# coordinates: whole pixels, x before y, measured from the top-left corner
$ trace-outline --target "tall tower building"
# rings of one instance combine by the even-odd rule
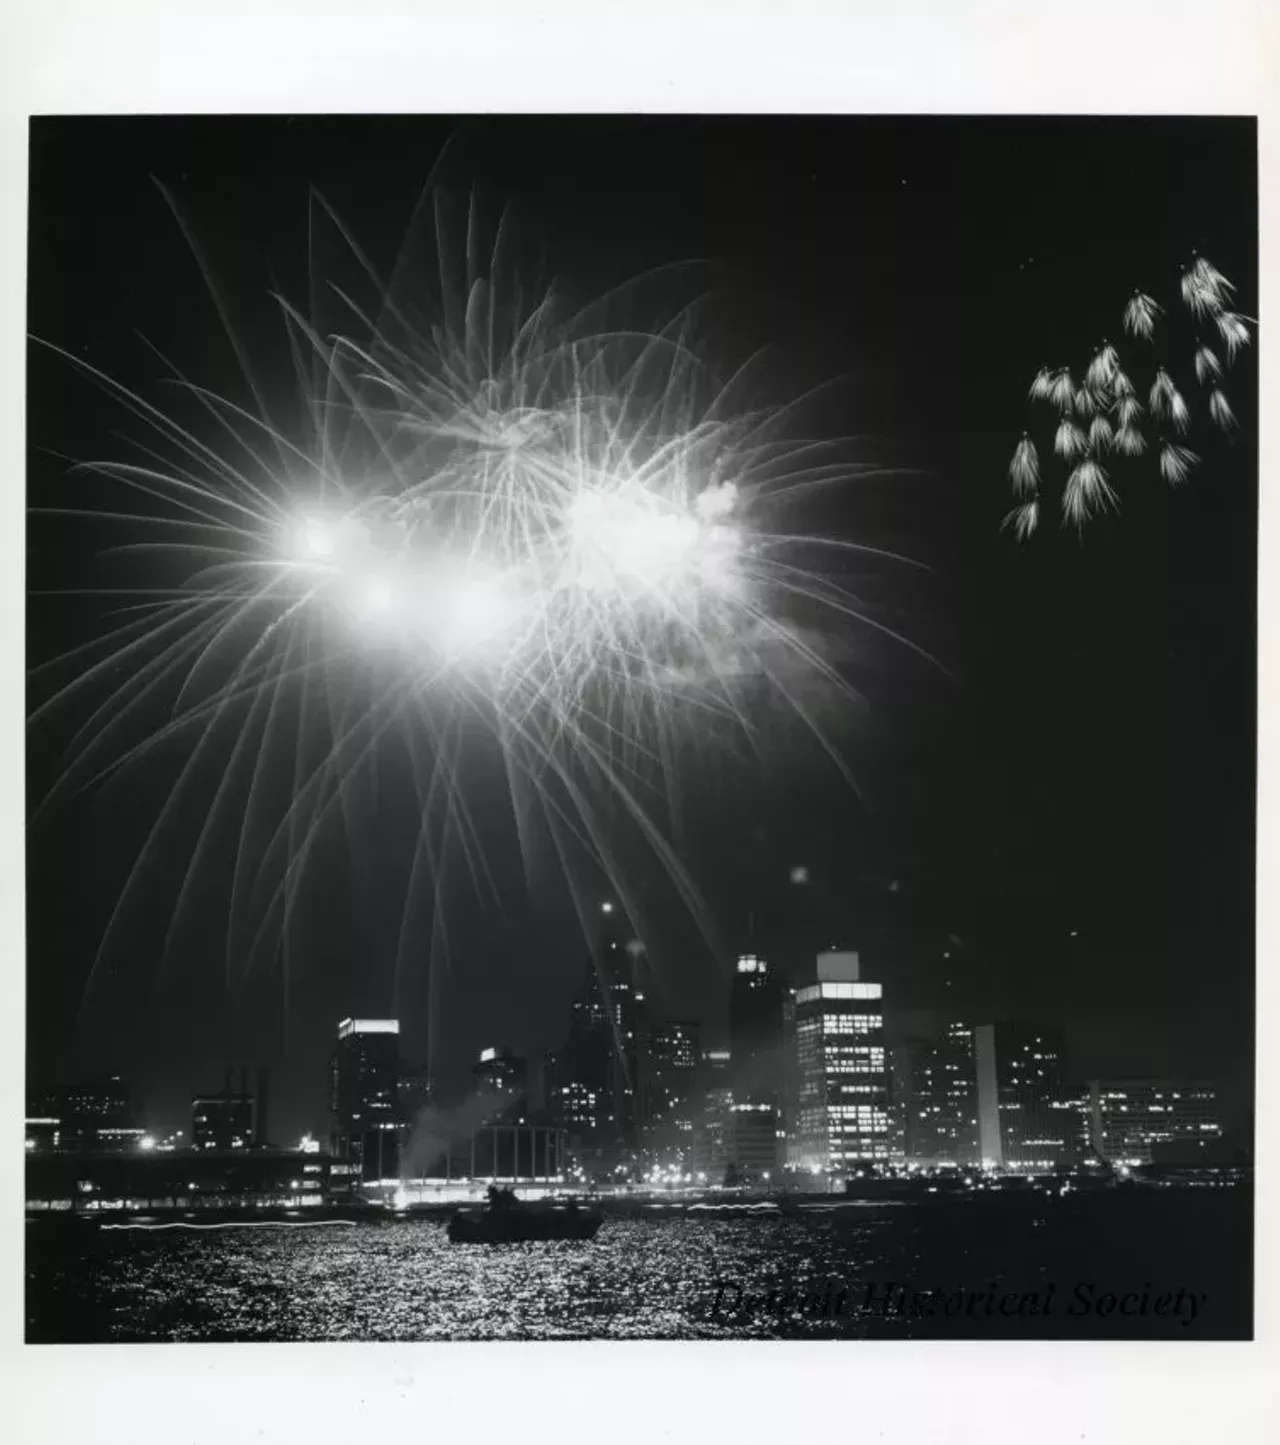
[[[579,1150],[601,1151],[613,1146],[616,1132],[611,1089],[613,1035],[603,988],[596,964],[589,961],[582,986],[571,1007],[569,1037],[565,1044],[549,1058],[546,1073],[547,1105],[553,1120],[565,1130],[572,1145]]]
[[[697,1093],[691,1159],[693,1170],[708,1177],[706,1182],[717,1184],[722,1183],[729,1161],[729,1146],[732,1117],[732,1090],[730,1078],[730,1055],[728,1050],[709,1050],[703,1052],[697,1071],[696,1082]]]
[[[647,1005],[643,983],[642,953],[628,922],[616,905],[606,900],[600,909],[601,926],[582,985],[572,1004],[569,1037],[564,1047],[547,1061],[547,1105],[552,1116],[565,1129],[577,1148],[603,1155],[614,1155],[621,1145],[638,1143],[647,1079],[648,1032]]]
[[[1059,1107],[1063,1094],[1063,1046],[1060,1032],[1025,1022],[1008,1021],[977,1026],[974,1032],[980,1150],[983,1163],[1031,1172],[1052,1170],[1067,1161],[1070,1141],[1065,1137],[1063,1110]]]
[[[905,1044],[908,1079],[903,1111],[905,1118],[905,1151],[908,1158],[934,1163],[973,1164],[981,1159],[979,1136],[977,1080],[974,1031],[971,1025],[952,1021],[942,1038],[911,1038]]]
[[[353,1185],[363,1181],[396,1177],[399,1172],[399,1026],[397,1020],[347,1019],[340,1022],[331,1067],[331,1175],[338,1180],[345,1178]]]
[[[783,993],[764,956],[743,953],[737,961],[730,992],[730,1075],[732,1098],[729,1145],[730,1164],[743,1182],[766,1182],[777,1174],[781,1161],[780,1145],[783,1060]]]
[[[645,984],[645,952],[629,920],[616,904],[607,901],[601,905],[602,924],[596,951],[596,966],[610,1037],[608,1088],[612,1112],[620,1142],[633,1149],[640,1143],[646,1112],[645,1102],[649,1091],[649,1006]]]
[[[817,982],[798,989],[794,996],[794,1032],[798,1094],[795,1110],[795,1137],[788,1155],[797,1167],[816,1173],[838,1172],[856,1164],[887,1162],[889,1154],[889,1080],[884,1035],[882,985],[861,979],[857,953],[834,951],[817,956]]]
[[[649,1037],[648,1062],[648,1083],[645,1102],[645,1131],[650,1146],[659,1152],[679,1157],[682,1162],[690,1156],[697,1103],[696,1091],[699,1063],[699,1025],[694,1022],[674,1022],[652,1026]]]

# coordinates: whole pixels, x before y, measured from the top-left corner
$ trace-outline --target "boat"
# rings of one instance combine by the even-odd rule
[[[518,1200],[513,1190],[490,1187],[486,1206],[479,1210],[460,1210],[452,1216],[447,1227],[447,1238],[454,1244],[503,1244],[562,1240],[587,1241],[593,1238],[603,1222],[600,1215],[581,1209],[574,1200],[561,1205],[534,1208]]]

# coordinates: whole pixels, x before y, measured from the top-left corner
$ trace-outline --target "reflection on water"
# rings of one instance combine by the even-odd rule
[[[971,1203],[891,1209],[823,1209],[788,1218],[610,1217],[593,1244],[546,1243],[489,1248],[450,1245],[438,1224],[413,1219],[343,1228],[127,1231],[53,1228],[37,1220],[27,1226],[27,1336],[29,1340],[377,1340],[901,1336],[1242,1338],[1250,1335],[1251,1193],[1243,1190],[1098,1198],[993,1209]]]

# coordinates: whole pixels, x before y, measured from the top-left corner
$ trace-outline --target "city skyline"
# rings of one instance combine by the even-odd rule
[[[477,179],[501,189],[517,173],[522,203],[545,220],[567,270],[586,291],[649,265],[716,256],[711,279],[730,299],[726,356],[770,346],[765,375],[784,393],[842,374],[829,419],[872,432],[871,455],[894,473],[863,516],[831,509],[832,526],[861,525],[935,570],[869,578],[880,613],[940,659],[947,674],[890,646],[872,648],[863,667],[869,717],[839,721],[861,799],[792,747],[752,780],[690,785],[686,844],[720,940],[715,953],[682,918],[670,890],[632,859],[624,871],[647,905],[646,940],[668,1018],[699,1018],[711,1045],[728,1037],[716,998],[750,936],[787,971],[777,916],[792,908],[868,960],[900,1006],[1053,1017],[1067,1029],[1083,1077],[1184,1070],[1219,1078],[1240,1120],[1251,1110],[1252,549],[1250,396],[1240,396],[1241,440],[1180,493],[1131,497],[1105,527],[1022,550],[998,530],[1009,429],[1020,421],[1028,374],[1047,359],[1077,354],[1138,280],[1204,248],[1249,296],[1256,292],[1251,128],[1247,122],[1049,121],[1013,122],[889,120],[699,123],[693,146],[675,121],[594,121],[590,144],[611,154],[608,184],[582,192],[582,132],[569,122],[473,124],[468,144]],[[163,778],[142,776],[125,796],[87,797],[31,835],[29,1014],[33,1084],[83,1072],[131,1071],[163,1113],[234,1061],[271,1067],[277,1116],[305,1125],[334,1017],[397,1013],[416,1062],[434,1053],[444,1076],[465,1077],[475,1048],[500,1037],[531,1058],[556,1045],[584,957],[580,926],[563,888],[527,889],[511,858],[496,857],[512,916],[464,914],[452,939],[453,968],[402,967],[387,918],[385,858],[328,861],[343,882],[315,908],[283,969],[272,959],[237,996],[197,932],[163,948],[167,903],[144,906],[95,976],[94,1028],[75,1018],[129,846]],[[131,339],[135,327],[186,368],[171,316],[198,317],[199,350],[229,386],[233,371],[203,279],[150,176],[170,187],[254,342],[269,343],[261,298],[275,275],[298,282],[307,186],[322,191],[381,259],[394,253],[432,157],[456,127],[440,121],[107,121],[90,133],[54,120],[35,128],[31,331],[145,387],[164,367]],[[93,529],[70,536],[32,520],[29,644],[33,661],[86,635],[74,601],[47,603],[34,595],[101,572]],[[45,419],[75,399],[57,450],[96,456],[117,422],[111,404],[93,405],[54,358],[32,367],[32,444],[46,445]],[[1056,155],[1096,177],[1098,207],[1116,220],[1107,238],[1059,234]],[[779,213],[749,218],[735,198],[744,153],[775,179]],[[54,774],[54,737],[33,733],[28,774],[34,803]],[[76,217],[110,202],[117,226],[85,254]],[[1181,163],[1197,146],[1216,158],[1194,198],[1183,194]],[[373,188],[349,162],[352,144],[375,147],[383,168]],[[33,489],[63,486],[63,466],[33,452]],[[997,235],[979,221],[1017,191],[1017,216]],[[1142,163],[1119,178],[1101,163],[1118,146]],[[949,207],[958,225],[943,239],[924,222]],[[435,947],[428,930],[414,938],[413,959]],[[588,877],[580,890],[598,900],[607,886]],[[385,827],[390,857],[405,820]]]
[[[553,1151],[605,1184],[675,1169],[690,1179],[812,1187],[807,1176],[913,1163],[1051,1173],[1095,1158],[1123,1166],[1225,1159],[1250,1157],[1248,1132],[1224,1123],[1216,1084],[1189,1076],[1084,1078],[1067,1067],[1061,1031],[1041,1021],[933,1016],[933,1036],[920,1035],[920,1017],[886,1015],[883,992],[852,951],[821,951],[812,959],[811,981],[780,985],[761,954],[739,954],[729,994],[731,1049],[699,1048],[700,1021],[661,1022],[631,992],[629,966],[611,980],[608,970],[620,934],[609,904],[589,979],[573,1005],[566,1045],[548,1052],[540,1069],[503,1046],[479,1050],[468,1091],[443,1093],[400,1055],[397,1019],[340,1020],[329,1071],[328,1150],[331,1183],[408,1178],[453,1155],[478,1126],[549,1127],[563,1136]],[[245,1067],[236,1090],[228,1067],[223,1088],[191,1097],[190,1132],[170,1132],[135,1107],[125,1080],[85,1081],[33,1095],[28,1104],[27,1149],[126,1153],[170,1149],[319,1151],[309,1131],[294,1145],[267,1133],[269,1071],[260,1068],[253,1093]],[[424,1153],[423,1132],[437,1141]]]

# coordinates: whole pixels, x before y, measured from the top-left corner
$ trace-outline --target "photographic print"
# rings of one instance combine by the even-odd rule
[[[1257,126],[1251,118],[955,116],[42,116],[30,120],[27,385],[25,1338],[31,1343],[584,1340],[1250,1340],[1253,1336],[1254,953],[1259,317]]]

